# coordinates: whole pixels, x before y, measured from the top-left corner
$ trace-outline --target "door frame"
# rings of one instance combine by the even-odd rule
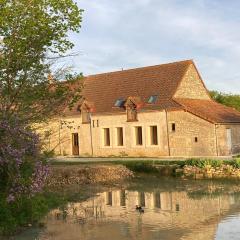
[[[72,133],[72,155],[77,156],[79,156],[79,134],[77,133]]]

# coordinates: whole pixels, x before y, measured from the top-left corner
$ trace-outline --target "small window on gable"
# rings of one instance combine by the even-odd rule
[[[121,99],[117,99],[114,105],[116,107],[123,107],[125,101],[123,100],[125,99],[119,98]]]
[[[154,104],[156,101],[158,96],[157,95],[153,95],[149,97],[148,102],[150,104]]]

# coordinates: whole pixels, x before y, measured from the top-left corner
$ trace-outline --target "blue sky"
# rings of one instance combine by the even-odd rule
[[[240,93],[240,1],[236,0],[130,0],[78,0],[79,7],[84,9],[82,28],[79,34],[71,34],[70,37],[75,44],[74,52],[79,52],[78,56],[69,59],[69,63],[74,67],[76,71],[81,71],[85,75],[131,68],[158,64],[187,59],[193,59],[195,62],[208,88],[226,92]]]

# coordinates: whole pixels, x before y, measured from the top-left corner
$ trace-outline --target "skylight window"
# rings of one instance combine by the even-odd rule
[[[117,99],[114,105],[116,107],[122,107],[124,103],[124,99]]]
[[[152,104],[156,102],[158,96],[157,95],[153,95],[149,97],[148,102],[150,104]]]

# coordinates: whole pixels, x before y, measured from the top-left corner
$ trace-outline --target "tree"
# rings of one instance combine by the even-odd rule
[[[60,57],[73,47],[73,44],[68,38],[69,31],[78,32],[81,26],[82,16],[82,11],[73,0],[0,0],[0,34],[1,38],[0,47],[0,119],[13,119],[17,118],[26,124],[38,122],[54,114],[58,111],[58,107],[69,97],[68,84],[63,84],[59,82],[57,76],[49,76],[51,59]],[[49,78],[54,78],[54,87],[49,85]]]
[[[223,93],[216,91],[210,91],[210,94],[213,99],[218,102],[227,106],[232,107],[240,111],[240,95],[234,94],[229,94]]]
[[[58,112],[60,107],[67,104],[72,104],[79,96],[79,92],[77,89],[82,86],[77,82],[75,83],[73,79],[78,79],[80,75],[73,75],[68,72],[58,71],[64,75],[65,83],[61,82],[59,76],[49,74],[51,66],[52,60],[66,55],[68,51],[72,49],[73,44],[68,38],[69,31],[78,32],[81,26],[82,16],[82,11],[73,0],[0,0],[0,186],[1,190],[0,195],[0,200],[4,199],[8,202],[16,201],[24,196],[30,198],[36,193],[41,191],[48,172],[48,168],[44,163],[39,150],[41,146],[39,139],[32,129],[32,125],[36,123],[40,123]]]

